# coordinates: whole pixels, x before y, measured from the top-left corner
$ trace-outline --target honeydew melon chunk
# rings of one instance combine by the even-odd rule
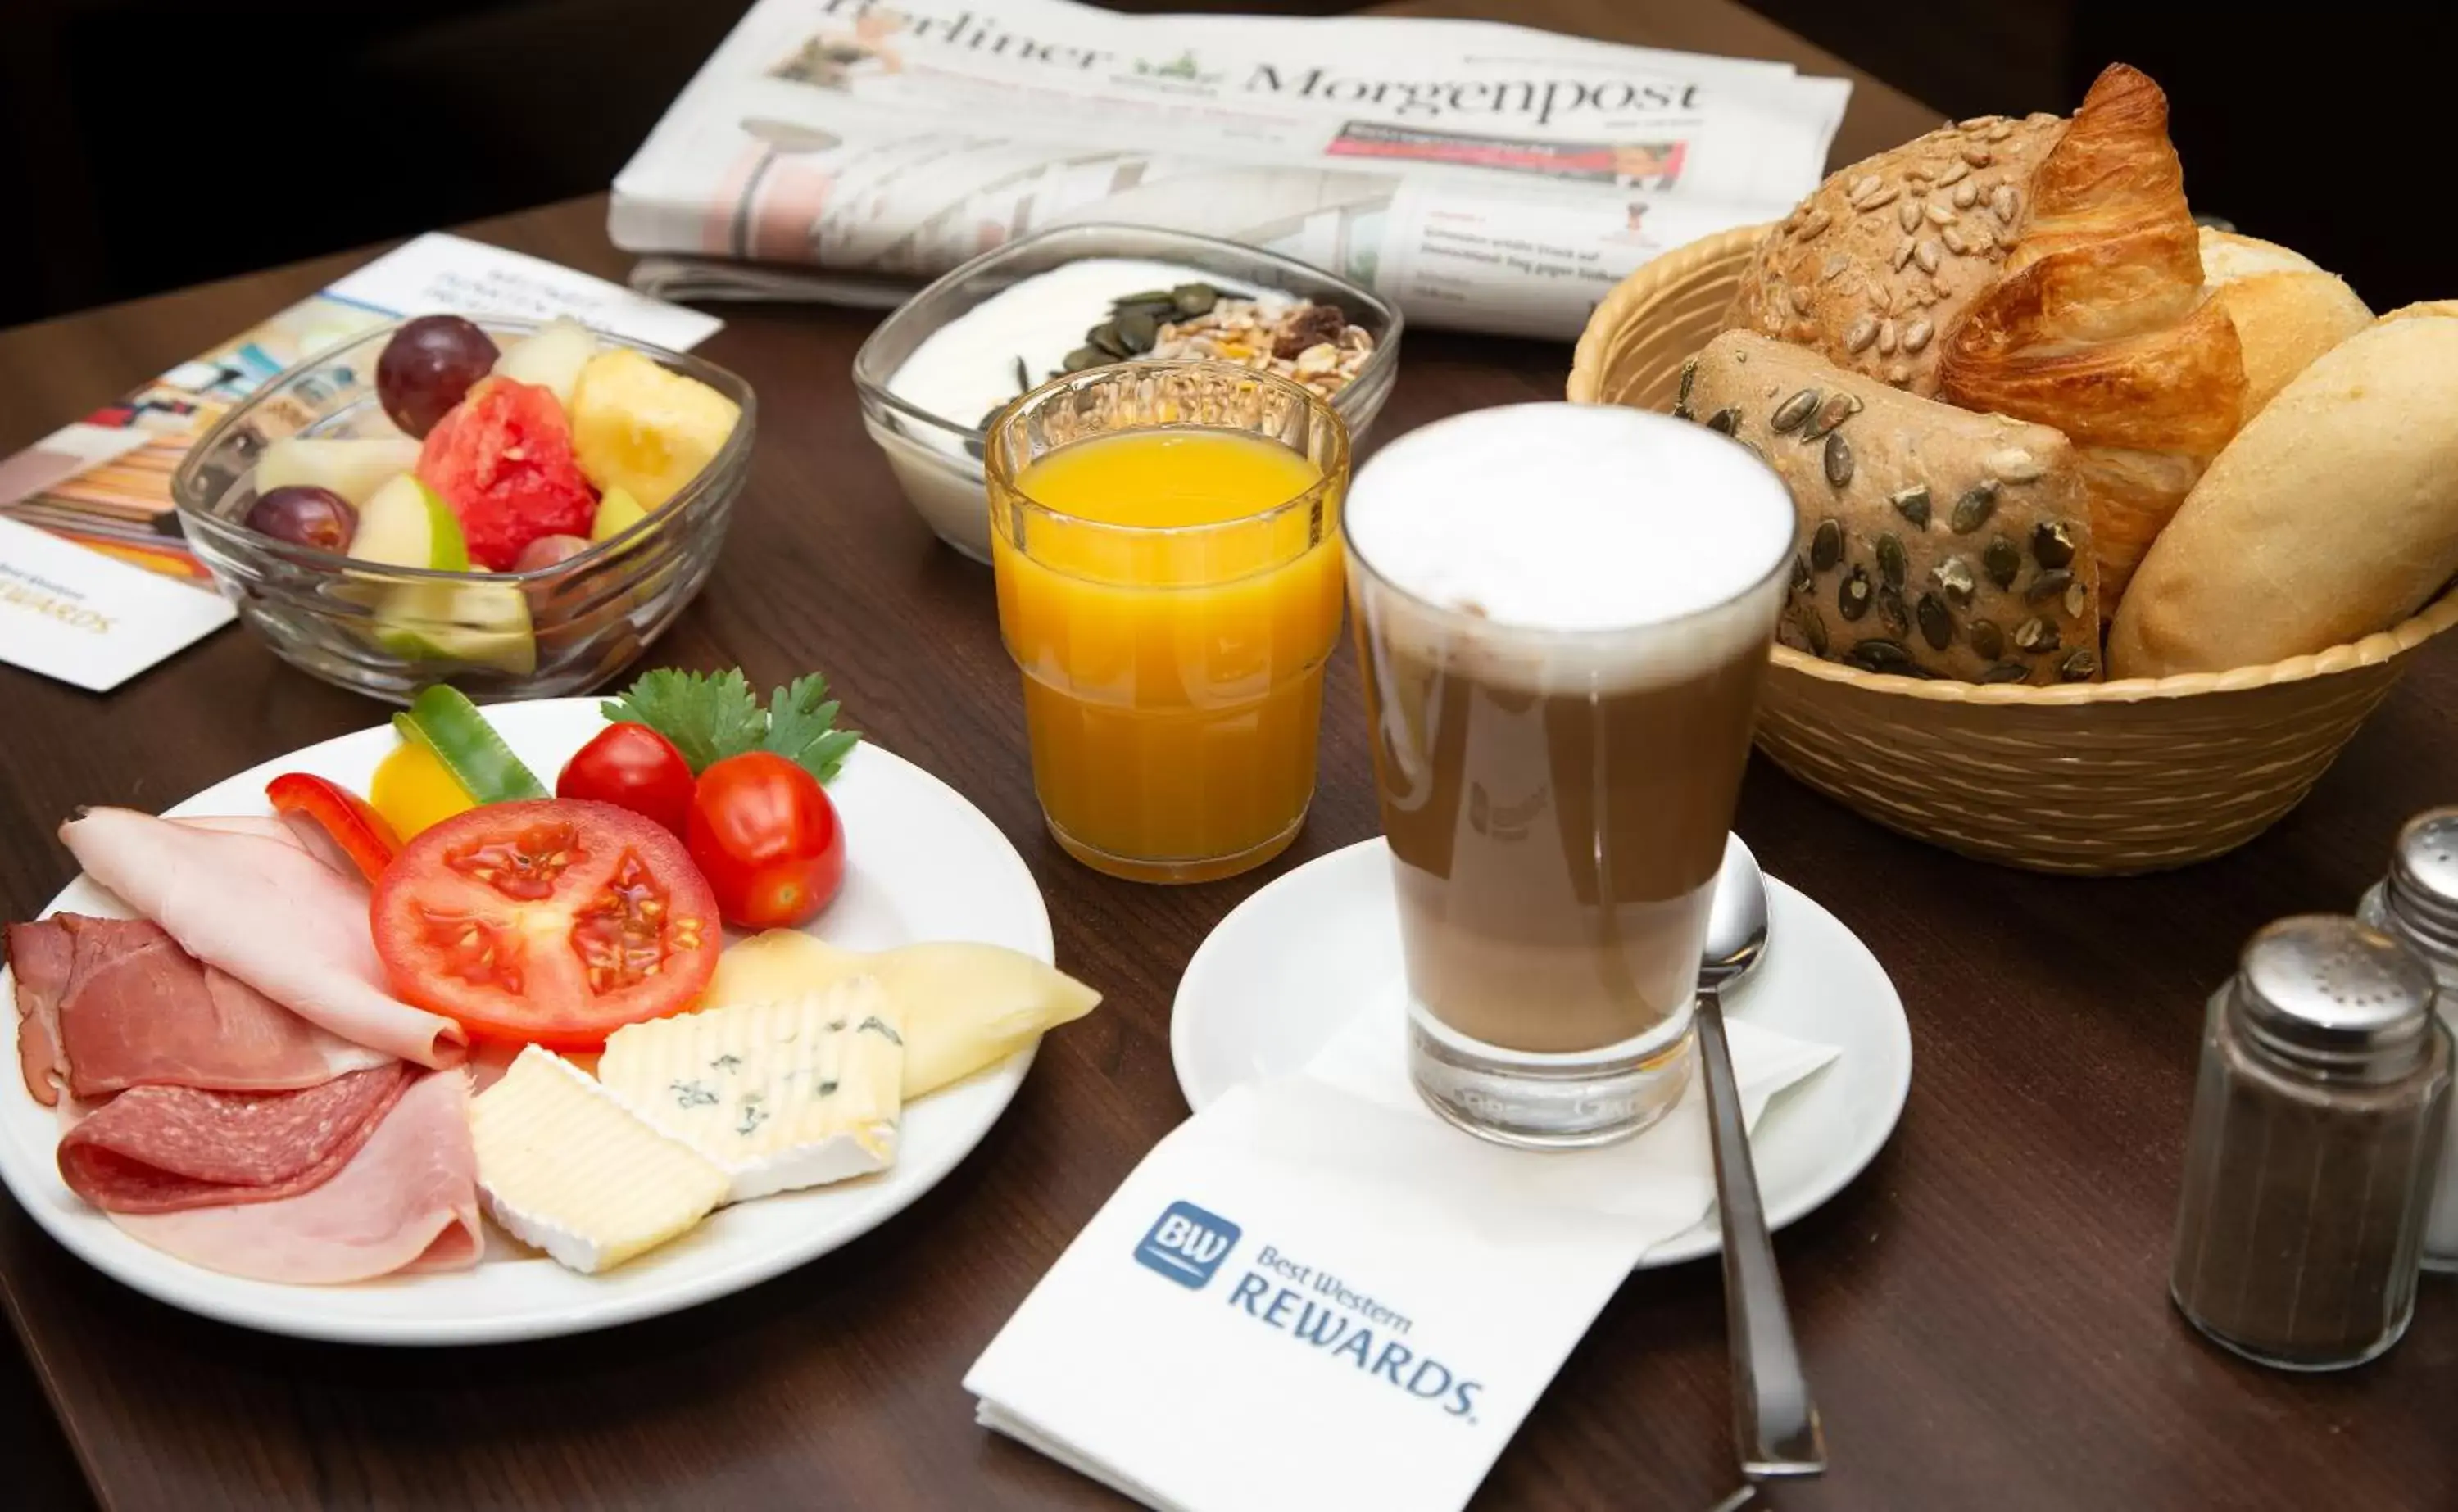
[[[465,571],[470,568],[465,538],[457,517],[438,493],[412,474],[403,471],[377,489],[363,507],[348,554],[357,559],[383,566]]]
[[[410,661],[442,661],[497,669],[514,675],[528,675],[536,670],[536,647],[527,597],[517,586],[494,582],[437,580],[398,586],[387,590],[376,611],[373,639],[385,650]]]
[[[558,317],[531,335],[513,343],[502,352],[492,369],[493,375],[548,388],[569,411],[581,372],[598,350],[596,340],[584,326],[567,317]]]
[[[420,442],[405,438],[310,438],[289,437],[271,442],[256,465],[256,490],[260,495],[281,487],[304,486],[329,489],[359,508],[365,508],[378,490],[390,480],[409,471],[419,459]]]

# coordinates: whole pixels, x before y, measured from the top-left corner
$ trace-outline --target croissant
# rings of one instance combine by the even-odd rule
[[[1762,239],[1724,323],[1815,348],[1831,362],[1925,396],[2058,428],[2074,444],[2087,488],[2104,612],[2113,610],[2148,546],[2241,421],[2248,387],[2237,332],[2221,305],[2206,297],[2198,239],[2167,127],[2166,97],[2144,73],[2119,63],[2102,72],[2074,116],[1982,117],[1950,125],[1834,175]]]

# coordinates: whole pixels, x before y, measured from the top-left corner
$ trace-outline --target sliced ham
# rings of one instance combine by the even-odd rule
[[[465,1269],[477,1263],[482,1250],[474,1154],[468,1122],[468,1078],[460,1071],[422,1075],[407,1087],[361,1149],[329,1179],[313,1189],[277,1201],[150,1214],[112,1213],[113,1221],[139,1241],[180,1259],[227,1274],[285,1284],[344,1284],[401,1272]]]
[[[87,873],[200,960],[236,977],[301,1016],[349,1041],[432,1067],[454,1067],[466,1054],[466,1037],[453,1021],[406,1005],[390,995],[369,934],[365,891],[287,839],[219,820],[172,822],[127,809],[100,808],[62,826],[61,837]]]
[[[309,1191],[329,1179],[365,1144],[404,1091],[412,1072],[397,1061],[382,1068],[352,1072],[306,1089],[275,1093],[230,1093],[164,1086],[131,1088],[70,1129],[57,1144],[56,1160],[63,1180],[79,1197],[110,1212],[151,1213],[203,1207],[269,1202]]]
[[[73,970],[73,942],[66,931],[35,923],[9,923],[5,931],[6,957],[13,977],[15,1005],[19,1018],[18,1043],[21,1069],[29,1092],[45,1107],[55,1106],[70,1070],[61,1046],[58,1007],[69,987]]]
[[[391,1056],[346,1041],[289,1011],[237,979],[195,960],[153,922],[64,914],[32,923],[8,925],[7,937],[15,970],[21,1065],[30,1093],[51,1107],[62,1084],[79,1101],[93,1101],[136,1086],[172,1085],[227,1091],[274,1091],[314,1087],[344,1073],[389,1065]]]

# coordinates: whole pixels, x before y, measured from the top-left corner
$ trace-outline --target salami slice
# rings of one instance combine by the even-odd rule
[[[270,1093],[223,1092],[171,1086],[135,1087],[122,1093],[62,1136],[56,1154],[65,1183],[82,1198],[110,1212],[147,1213],[274,1201],[314,1189],[341,1170],[367,1140],[407,1087],[413,1069],[396,1061],[377,1068],[354,1071],[302,1090]]]

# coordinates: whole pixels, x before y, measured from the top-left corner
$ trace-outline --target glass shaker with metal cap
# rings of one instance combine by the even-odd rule
[[[2448,1118],[2452,1050],[2449,1033],[2433,1015],[2434,979],[2397,941],[2348,917],[2307,916],[2283,920],[2258,932],[2243,950],[2238,973],[2209,1003],[2170,1284],[2176,1304],[2201,1332],[2239,1355],[2284,1369],[2325,1370],[2356,1365],[2387,1350],[2405,1332],[2413,1309],[2422,1235]]]
[[[2406,825],[2399,836],[2387,877],[2365,893],[2359,907],[2359,918],[2404,943],[2432,969],[2439,984],[2438,1017],[2458,1035],[2458,807],[2445,807],[2422,813]],[[2458,1118],[2453,1118],[2445,1144],[2436,1191],[2426,1231],[2422,1263],[2427,1270],[2458,1271]]]

